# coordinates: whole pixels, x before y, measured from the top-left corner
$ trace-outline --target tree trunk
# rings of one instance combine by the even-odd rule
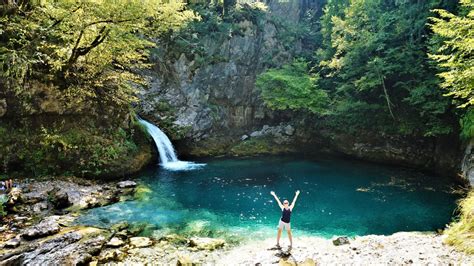
[[[387,104],[391,117],[395,120],[394,114],[393,114],[391,106],[394,104],[390,101],[390,99],[385,85],[384,78],[384,77],[379,74],[380,81],[381,81],[385,97]]]

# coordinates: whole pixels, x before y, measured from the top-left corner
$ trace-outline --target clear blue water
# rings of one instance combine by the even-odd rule
[[[296,235],[316,235],[326,237],[342,235],[390,234],[400,231],[433,231],[444,227],[451,219],[457,198],[455,194],[450,193],[453,181],[442,177],[423,174],[412,170],[351,161],[330,159],[324,160],[314,160],[295,157],[259,157],[244,159],[215,159],[204,161],[207,165],[199,170],[176,172],[164,170],[158,167],[144,171],[140,176],[139,182],[151,190],[147,193],[142,193],[140,198],[90,210],[78,219],[78,223],[105,227],[121,221],[132,223],[146,223],[153,233],[158,235],[177,232],[183,234],[213,236],[227,236],[245,238],[274,236],[281,212],[270,194],[271,189],[282,199],[292,200],[296,190],[302,190],[292,214],[292,227]]]

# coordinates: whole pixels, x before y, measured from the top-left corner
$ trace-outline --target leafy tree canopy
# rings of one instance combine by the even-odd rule
[[[315,87],[316,77],[309,74],[308,63],[301,60],[295,60],[293,63],[285,65],[281,68],[271,69],[261,74],[257,78],[256,85],[262,92],[263,99],[268,106],[273,109],[283,110],[290,109],[292,110],[305,109],[317,114],[324,114],[329,100],[326,92]]]
[[[20,98],[28,98],[32,91],[27,82],[35,80],[56,86],[67,102],[80,105],[91,99],[98,99],[120,105],[127,105],[134,100],[132,82],[142,82],[141,78],[134,73],[133,69],[145,67],[149,48],[155,45],[150,37],[181,27],[187,21],[197,18],[193,12],[184,10],[184,4],[176,1],[167,2],[156,0],[130,1],[126,0],[107,1],[89,0],[75,1],[71,0],[62,0],[58,1],[19,1],[20,4],[7,4],[2,6],[3,15],[0,19],[0,73],[6,88]]]
[[[460,14],[456,15],[440,8],[433,11],[440,17],[431,17],[431,28],[435,34],[432,39],[433,41],[433,48],[429,56],[438,63],[438,65],[442,71],[438,74],[442,79],[441,87],[448,90],[447,96],[453,96],[459,103],[459,107],[463,108],[474,105],[474,2],[470,0],[460,0]]]
[[[462,135],[466,139],[474,137],[474,36],[474,2],[467,0],[461,0],[459,14],[456,15],[446,10],[438,9],[433,10],[439,17],[432,17],[430,26],[434,33],[431,39],[432,43],[430,58],[436,62],[440,70],[439,76],[443,79],[440,84],[442,88],[448,91],[447,96],[452,96],[457,106],[463,109],[461,121]]]
[[[326,4],[323,15],[320,20],[321,44],[311,61],[312,77],[319,77],[311,82],[304,80],[289,82],[289,78],[281,79],[293,69],[303,69],[293,64],[280,70],[271,70],[261,75],[257,81],[257,85],[262,88],[262,96],[266,103],[273,108],[305,109],[317,113],[328,114],[326,121],[343,130],[364,128],[392,133],[432,136],[451,133],[453,129],[450,101],[437,89],[438,79],[434,68],[427,57],[429,29],[426,25],[431,9],[442,6],[441,0],[422,1],[346,0],[330,1]],[[303,72],[299,72],[298,77],[304,77]],[[284,87],[285,82],[289,84]]]

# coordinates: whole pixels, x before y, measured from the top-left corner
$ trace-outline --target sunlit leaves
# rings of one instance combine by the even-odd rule
[[[441,87],[448,91],[447,95],[455,98],[458,102],[460,107],[462,108],[474,105],[474,2],[467,0],[461,0],[461,15],[455,15],[445,10],[439,9],[433,11],[440,17],[433,17],[430,24],[431,28],[435,34],[433,38],[434,45],[430,58],[436,61],[442,72],[438,73],[442,80]]]
[[[14,91],[17,96],[28,93],[28,86],[24,86],[24,82],[30,80],[38,80],[45,83],[52,83],[61,91],[63,96],[72,103],[79,102],[73,98],[81,99],[86,98],[106,100],[123,106],[134,100],[132,83],[144,83],[135,70],[149,67],[147,61],[150,48],[156,45],[154,40],[160,33],[180,29],[186,22],[197,18],[193,12],[185,9],[184,3],[177,1],[167,2],[155,0],[132,1],[124,0],[107,1],[93,0],[74,1],[70,0],[32,2],[30,6],[21,6],[17,12],[0,18],[2,32],[0,38],[0,59],[1,75],[8,83],[8,89]]]
[[[381,119],[375,119],[371,129],[378,127],[384,129],[390,128],[392,132],[397,132],[430,136],[449,133],[451,127],[445,119],[449,104],[436,89],[437,78],[427,59],[426,53],[427,47],[426,38],[428,34],[426,24],[431,8],[436,7],[439,1],[416,1],[351,0],[353,1],[328,1],[322,20],[323,45],[317,52],[317,65],[316,69],[321,77],[318,81],[318,86],[329,92],[332,102],[333,114],[342,118],[350,116],[350,122],[345,125],[352,127],[358,127],[358,121],[355,117],[354,106],[362,110],[363,102],[372,109],[383,113],[372,115]],[[360,111],[360,121],[366,119],[366,113]],[[350,115],[342,112],[352,112]],[[364,123],[359,124],[365,127]]]

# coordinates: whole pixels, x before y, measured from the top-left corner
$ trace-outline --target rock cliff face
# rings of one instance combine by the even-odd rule
[[[471,186],[474,186],[474,139],[472,139],[466,147],[464,155],[462,162],[461,171],[462,169],[462,176],[468,181]]]
[[[460,165],[462,158],[462,145],[456,135],[439,138],[426,138],[391,135],[382,135],[375,132],[359,132],[356,134],[338,133],[322,130],[313,134],[321,139],[324,143],[319,150],[327,150],[328,152],[337,153],[352,157],[376,162],[420,168],[432,172],[443,175],[458,176]]]
[[[459,172],[459,165],[462,158],[462,150],[457,136],[445,139],[423,138],[412,138],[380,135],[376,132],[365,132],[354,136],[348,133],[332,132],[320,127],[318,122],[297,113],[270,110],[266,108],[255,85],[256,76],[269,67],[274,67],[287,63],[304,49],[302,41],[296,39],[289,45],[282,40],[281,34],[285,29],[272,19],[272,14],[285,15],[289,22],[297,25],[303,14],[309,10],[316,11],[322,7],[320,1],[272,1],[269,5],[269,12],[260,24],[246,20],[237,22],[240,34],[231,33],[225,38],[217,38],[213,35],[200,36],[209,58],[220,58],[217,61],[199,65],[195,57],[183,53],[176,59],[165,62],[175,80],[171,82],[160,76],[159,71],[146,73],[151,83],[150,89],[141,92],[140,114],[165,130],[175,144],[180,156],[248,155],[299,152],[332,153],[373,161],[417,167],[435,172],[454,175]]]
[[[262,18],[262,25],[246,20],[238,22],[240,34],[232,33],[216,40],[214,35],[204,36],[203,44],[207,53],[206,58],[219,58],[218,62],[207,64],[196,68],[197,61],[187,58],[183,52],[177,61],[167,63],[175,78],[174,82],[167,82],[156,73],[150,73],[151,88],[143,93],[141,106],[145,115],[155,121],[166,119],[169,114],[159,113],[160,103],[168,103],[173,109],[173,125],[187,129],[186,139],[198,142],[213,137],[236,136],[240,135],[247,129],[261,126],[265,123],[275,120],[275,113],[265,108],[255,87],[256,76],[260,73],[270,64],[281,64],[289,61],[298,50],[302,49],[299,40],[292,42],[290,47],[284,47],[282,42],[278,38],[278,27],[267,18]],[[299,17],[300,7],[296,1],[291,1],[283,4],[271,4],[275,11],[287,13],[287,18],[296,22]]]
[[[297,23],[305,8],[318,8],[319,1],[274,1],[268,5],[271,13],[258,22],[247,20],[239,21],[237,25],[239,33],[230,33],[227,37],[215,39],[214,35],[202,36],[205,49],[208,53],[207,58],[220,58],[218,62],[206,64],[196,68],[197,61],[189,58],[183,52],[177,61],[168,62],[168,68],[172,70],[175,81],[167,82],[157,73],[148,73],[151,84],[150,89],[141,94],[141,113],[147,118],[160,125],[175,140],[180,139],[187,144],[192,143],[195,147],[204,146],[219,139],[227,143],[239,140],[241,136],[252,130],[256,130],[266,124],[273,124],[281,122],[283,114],[269,110],[264,105],[255,86],[256,76],[269,66],[277,66],[290,61],[302,49],[300,40],[284,43],[278,38],[278,34],[285,30],[272,20],[272,14],[285,14],[286,23]],[[164,120],[171,120],[171,125],[163,125]]]

